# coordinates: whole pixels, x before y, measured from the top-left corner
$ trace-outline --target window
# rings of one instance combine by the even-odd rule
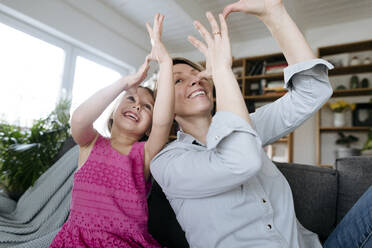
[[[95,92],[116,80],[134,69],[134,68],[113,58],[73,40],[65,41],[65,36],[59,36],[60,34],[51,30],[43,31],[43,26],[36,28],[0,12],[0,35],[1,39],[0,54],[0,121],[25,127],[30,127],[33,121],[47,116],[53,109],[61,96],[72,96],[72,111],[83,101]],[[101,132],[102,128],[97,126],[103,126],[95,123],[95,127]],[[101,117],[99,122],[103,122],[104,117]]]
[[[0,23],[0,35],[1,39],[0,54],[0,66],[1,70],[0,77],[0,119],[5,120],[9,123],[24,126],[31,126],[34,120],[48,115],[54,108],[59,95],[62,80],[65,55],[64,50],[56,46]]]
[[[72,100],[71,113],[83,102],[99,90],[118,80],[121,76],[119,72],[97,63],[81,56],[77,56],[76,63],[74,80],[72,94]],[[107,136],[106,123],[112,110],[114,102],[112,103],[97,120],[94,124],[94,127],[102,134]]]

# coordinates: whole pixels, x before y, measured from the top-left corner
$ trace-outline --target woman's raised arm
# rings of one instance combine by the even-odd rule
[[[316,57],[299,29],[287,12],[281,0],[241,0],[237,2],[226,6],[223,12],[225,19],[232,12],[242,12],[256,16],[265,24],[270,31],[272,35],[278,43],[289,65],[316,58]]]

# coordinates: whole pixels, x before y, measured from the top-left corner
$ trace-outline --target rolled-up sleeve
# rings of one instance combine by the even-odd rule
[[[262,148],[260,139],[255,130],[244,120],[240,117],[230,112],[217,112],[213,119],[207,135],[207,147],[200,147],[189,144],[182,144],[180,141],[170,145],[160,152],[151,162],[151,171],[153,176],[167,195],[172,197],[193,198],[198,198],[218,194],[232,189],[238,186],[256,174],[261,167]]]
[[[255,112],[250,115],[252,120],[253,125],[264,146],[273,142],[291,132],[312,116],[331,96],[333,92],[332,88],[329,82],[328,73],[328,69],[334,68],[331,64],[322,59],[313,59],[313,60],[301,62],[290,66],[284,69],[284,87],[289,90],[285,95],[274,102],[259,108]]]

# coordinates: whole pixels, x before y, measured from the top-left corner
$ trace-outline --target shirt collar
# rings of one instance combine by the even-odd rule
[[[196,145],[205,146],[191,135],[186,133],[181,130],[180,129],[177,133],[177,141],[184,142],[182,143],[192,144]]]

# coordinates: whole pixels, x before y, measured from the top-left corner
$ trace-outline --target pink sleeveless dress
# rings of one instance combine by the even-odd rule
[[[49,247],[63,247],[67,248],[90,247],[161,247],[152,237],[147,231],[148,209],[146,196],[150,189],[151,185],[151,179],[147,184],[144,175],[144,142],[138,142],[134,143],[128,155],[122,155],[111,147],[110,140],[103,137],[99,136],[86,162],[74,175],[74,179],[72,193],[72,198],[69,218],[58,233]]]

